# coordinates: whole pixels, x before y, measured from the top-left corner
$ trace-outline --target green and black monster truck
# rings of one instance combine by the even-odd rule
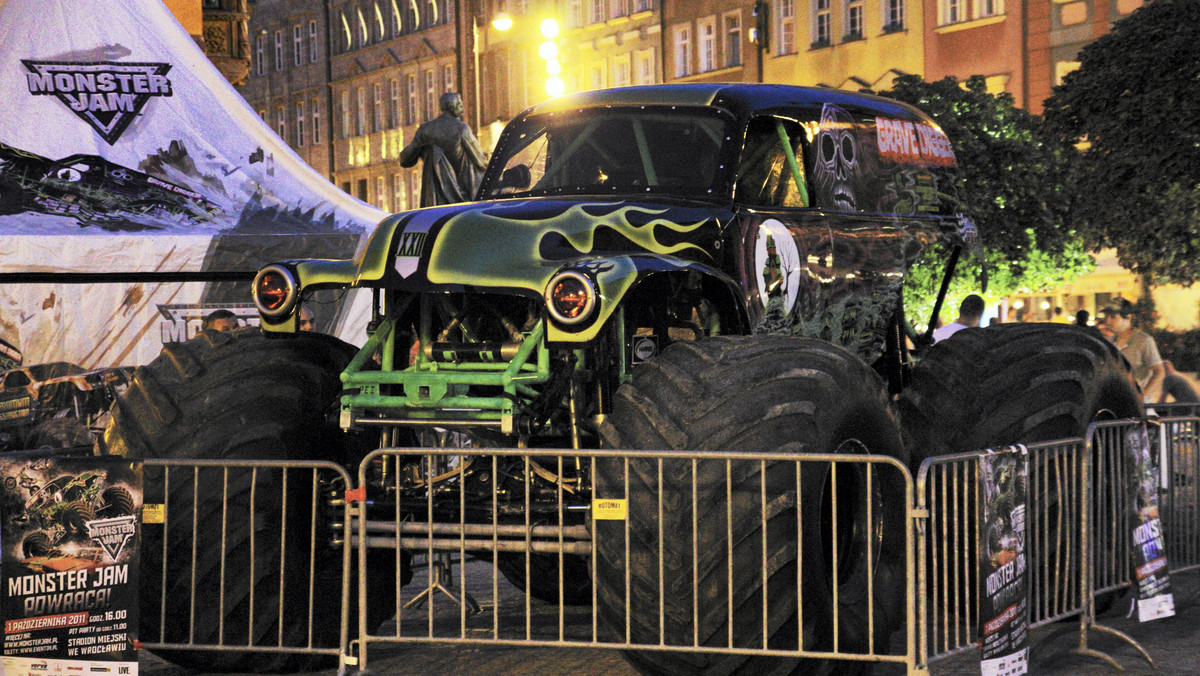
[[[887,454],[915,466],[928,454],[1079,435],[1096,415],[1138,416],[1142,406],[1117,352],[1097,332],[1064,325],[1015,325],[965,331],[929,349],[915,367],[906,347],[901,289],[906,272],[934,240],[967,246],[979,235],[964,214],[962,187],[948,138],[925,114],[896,101],[833,90],[772,85],[688,84],[609,89],[560,97],[530,108],[512,121],[500,137],[475,202],[411,211],[386,218],[355,260],[292,260],[265,266],[253,284],[263,329],[208,335],[173,347],[137,373],[129,394],[119,401],[105,439],[109,452],[144,457],[324,458],[350,463],[379,445],[417,444],[443,429],[480,446],[821,452]],[[716,620],[694,628],[691,589],[657,600],[658,577],[692,580],[691,482],[665,477],[672,508],[658,522],[654,463],[631,460],[627,478],[620,462],[538,475],[531,495],[504,490],[512,509],[552,514],[558,485],[570,485],[577,523],[586,523],[592,497],[614,497],[629,482],[629,536],[595,537],[597,570],[589,557],[568,557],[559,589],[557,556],[532,555],[531,594],[550,601],[590,602],[594,591],[600,618],[623,631],[628,612],[632,642],[691,645],[695,628],[700,640],[788,648],[802,632],[807,650],[831,650],[835,598],[840,651],[881,650],[904,617],[904,491],[894,482],[843,469],[834,486],[828,474],[805,472],[799,508],[794,466],[739,474],[733,491],[766,489],[783,498],[764,526],[758,506],[734,509],[732,529],[725,522],[726,487],[698,482],[700,548],[758,570],[770,563],[770,609],[755,601],[728,612],[726,598],[759,599],[763,582],[753,575],[696,582],[703,614]],[[298,310],[315,290],[368,288],[374,312],[363,348],[296,329]],[[763,663],[763,657],[692,655],[630,652],[630,661],[648,673],[851,673],[870,664]],[[423,516],[427,486],[417,484],[373,496],[377,504],[414,501]],[[837,533],[795,545],[795,523],[827,531],[836,512]],[[500,558],[501,572],[523,586],[525,556]],[[625,544],[643,565],[625,569]],[[660,525],[670,552],[659,560]],[[264,665],[235,657],[228,668]],[[795,584],[802,555],[803,585]]]

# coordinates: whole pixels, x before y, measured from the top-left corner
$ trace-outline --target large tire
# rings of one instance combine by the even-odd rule
[[[794,649],[802,632],[806,651],[833,650],[833,588],[837,586],[838,651],[886,653],[890,634],[902,623],[905,582],[905,492],[899,471],[875,467],[868,493],[864,468],[844,464],[837,469],[838,579],[833,580],[831,475],[825,463],[803,464],[798,516],[796,466],[789,462],[735,466],[732,481],[731,527],[727,524],[725,462],[698,463],[694,504],[690,460],[663,461],[661,496],[657,460],[635,459],[628,462],[605,460],[597,463],[596,498],[627,498],[627,521],[596,521],[594,537],[597,559],[597,609],[613,641],[691,646],[695,628],[700,646],[726,646],[731,631],[735,647],[754,648],[763,646],[763,598],[767,598],[766,640],[770,648]],[[635,372],[632,382],[621,387],[601,432],[606,446],[619,449],[686,449],[700,451],[868,453],[905,459],[899,428],[881,379],[854,355],[827,342],[799,338],[755,336],[675,344]],[[626,658],[642,672],[659,674],[862,673],[874,666],[867,662],[840,662],[677,652],[629,651]],[[801,591],[797,590],[797,528],[803,534]],[[760,481],[765,483],[768,510],[764,528]],[[696,552],[693,556],[693,504],[697,505]],[[874,580],[868,579],[868,539],[873,557]],[[693,627],[693,596],[700,616],[700,627]],[[797,597],[803,602],[803,627],[798,626]],[[625,561],[625,529],[629,529],[629,566]],[[873,592],[874,636],[868,609]],[[659,557],[660,507],[663,557]],[[666,589],[659,590],[660,565]],[[728,598],[734,598],[731,627]],[[693,558],[701,575],[694,581]],[[731,565],[733,589],[727,589]]]
[[[133,514],[136,508],[133,498],[129,491],[120,486],[114,486],[103,490],[101,497],[102,504],[99,508],[97,514],[102,518],[114,518]]]
[[[913,373],[912,383],[898,402],[914,474],[926,457],[1085,436],[1090,422],[1141,417],[1145,412],[1128,364],[1117,349],[1094,329],[1051,323],[1031,323],[962,330],[931,347]],[[1065,541],[1057,516],[1058,486],[1065,480],[1051,464],[1039,483],[1039,493],[1029,498],[1039,504],[1050,522],[1030,526],[1044,529],[1051,543]],[[1069,567],[1066,575],[1077,575],[1078,560],[1051,546],[1041,566],[1045,571]],[[1037,570],[1031,576],[1033,598],[1040,598],[1045,581]],[[1101,500],[1113,493],[1108,477],[1100,476],[1096,488]],[[1099,612],[1113,606],[1115,597],[1109,593],[1096,599]],[[968,591],[976,583],[971,570],[962,583]]]
[[[507,580],[522,591],[526,591],[526,560],[530,561],[528,593],[531,597],[551,604],[560,604],[559,559],[558,554],[503,552],[497,552],[497,567]],[[561,604],[575,606],[591,604],[592,593],[590,559],[583,555],[563,554],[562,559],[563,580]]]
[[[904,427],[905,441],[915,468],[927,457],[1009,445],[1084,436],[1093,420],[1141,417],[1144,411],[1137,388],[1119,351],[1094,329],[1054,323],[1024,323],[963,330],[931,347],[914,371],[910,387],[901,395],[898,405]]]
[[[293,613],[316,604],[311,628],[315,647],[338,646],[341,573],[340,551],[325,544],[332,535],[325,527],[330,515],[317,514],[316,543],[308,532],[314,506],[307,480],[295,472],[289,475],[286,514],[279,501],[280,473],[262,470],[254,480],[249,470],[231,470],[226,489],[219,471],[172,471],[168,486],[161,469],[147,468],[145,503],[169,502],[169,540],[164,544],[162,527],[144,528],[142,554],[141,640],[146,642],[218,644],[223,623],[224,643],[268,645],[306,646],[310,623]],[[330,422],[333,403],[341,388],[338,375],[354,354],[354,348],[329,336],[309,332],[289,339],[271,339],[252,328],[225,333],[207,331],[187,342],[167,346],[159,357],[136,372],[130,389],[116,403],[103,443],[110,453],[132,457],[184,459],[323,460],[353,465],[366,449]],[[311,655],[264,652],[208,652],[164,650],[163,658],[205,671],[277,672],[328,668],[334,660]],[[375,573],[368,620],[374,628],[390,614],[394,597],[394,556],[382,551],[369,553]],[[198,481],[197,532],[202,534],[192,561],[192,480]],[[188,613],[192,572],[196,579],[194,629]],[[278,614],[281,603],[293,619],[279,628]],[[280,592],[280,556],[286,556],[282,596]],[[284,546],[278,532],[282,523],[289,524]],[[253,595],[245,574],[254,565]],[[223,515],[222,495],[227,489],[228,516]],[[310,598],[308,581],[310,572],[315,580]],[[224,617],[219,611],[223,583]],[[161,612],[162,593],[168,613]],[[223,534],[226,555],[220,554]]]

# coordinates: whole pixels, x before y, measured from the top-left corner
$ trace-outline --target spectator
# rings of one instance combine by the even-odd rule
[[[298,318],[298,327],[300,331],[314,331],[314,316],[312,312],[305,307],[302,306],[299,311]]]
[[[1074,323],[1078,326],[1089,326],[1090,313],[1085,309],[1081,309],[1076,312]]]
[[[208,314],[202,321],[201,330],[212,330],[220,332],[228,332],[237,328],[237,320],[235,314],[226,309],[218,309]]]
[[[954,322],[938,328],[933,333],[934,343],[940,342],[962,329],[979,326],[985,307],[984,301],[979,295],[971,294],[964,299],[960,305],[959,315]]]
[[[1162,397],[1165,369],[1154,340],[1147,334],[1133,325],[1133,304],[1127,300],[1118,298],[1106,309],[1101,320],[1102,327],[1109,339],[1118,348],[1131,364],[1134,377],[1142,388],[1143,400],[1148,403],[1159,401]]]
[[[1062,307],[1056,306],[1053,310],[1053,315],[1050,322],[1057,323],[1062,323],[1067,324],[1071,323],[1071,319],[1065,314]]]
[[[1165,372],[1162,389],[1162,394],[1157,403],[1167,403],[1167,396],[1172,397],[1173,402],[1182,402],[1191,403],[1200,402],[1200,396],[1184,376],[1177,371],[1170,360],[1164,360],[1163,364]]]

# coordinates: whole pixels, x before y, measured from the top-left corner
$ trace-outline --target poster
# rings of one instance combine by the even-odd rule
[[[984,676],[1010,676],[1028,673],[1029,633],[1029,586],[1025,545],[1027,496],[1028,456],[1023,449],[983,455],[979,460],[979,494],[983,500],[980,512],[981,555],[979,561],[981,671]]]
[[[1131,503],[1134,507],[1131,560],[1136,588],[1136,605],[1139,621],[1143,622],[1175,615],[1175,610],[1169,579],[1165,544],[1158,505],[1158,469],[1152,461],[1149,439],[1145,425],[1138,425],[1126,432],[1126,442],[1134,480],[1131,487],[1134,492]]]
[[[0,614],[3,618],[3,645],[0,663],[6,676],[83,672],[91,674],[136,674],[138,665],[134,644],[137,637],[139,523],[142,500],[142,463],[118,457],[67,457],[38,452],[0,455],[0,572]]]

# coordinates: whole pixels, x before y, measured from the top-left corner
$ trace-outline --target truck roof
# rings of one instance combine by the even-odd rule
[[[597,106],[618,105],[682,105],[713,106],[728,110],[741,119],[759,111],[793,107],[805,107],[827,103],[871,109],[887,117],[910,120],[929,120],[927,116],[915,108],[904,103],[878,96],[828,88],[772,84],[719,83],[688,83],[633,86],[606,89],[567,94],[529,108],[524,114],[536,114]]]

